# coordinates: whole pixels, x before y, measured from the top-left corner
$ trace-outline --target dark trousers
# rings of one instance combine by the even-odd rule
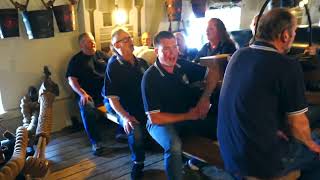
[[[99,121],[103,119],[104,119],[104,117],[103,113],[98,110],[95,105],[94,102],[88,102],[86,105],[82,106],[79,101],[78,103],[83,123],[85,130],[90,140],[91,144],[95,144],[100,141],[101,141],[99,126]]]

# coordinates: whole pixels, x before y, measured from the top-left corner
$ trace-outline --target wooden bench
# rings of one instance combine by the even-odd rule
[[[194,158],[203,162],[206,163],[216,166],[219,168],[223,169],[224,167],[223,161],[220,155],[219,145],[218,145],[217,141],[213,141],[207,138],[202,137],[198,136],[191,136],[182,139],[182,147],[183,153],[185,156]]]
[[[183,155],[197,159],[205,163],[211,164],[216,166],[220,168],[223,168],[223,162],[221,158],[218,143],[206,138],[196,136],[193,136],[182,139],[182,145]],[[107,112],[105,106],[101,106],[97,108],[106,115],[104,116],[111,121],[117,124],[119,124],[116,116]]]
[[[106,106],[99,106],[97,109],[104,114],[105,114],[105,117],[113,122],[117,124],[119,124],[119,123],[116,116],[112,114],[108,113],[105,107]]]
[[[245,180],[297,180],[300,176],[300,171],[298,170],[294,171],[293,171],[289,173],[285,176],[272,178],[265,179],[261,179],[254,177],[245,177]]]
[[[198,136],[191,136],[182,139],[182,145],[183,155],[189,158],[194,158],[204,163],[210,164],[215,166],[221,169],[225,168],[224,167],[223,161],[220,155],[219,145],[217,141],[213,141],[207,138],[202,137]],[[300,172],[299,170],[288,173],[286,176],[268,179],[269,180],[297,180],[300,176]],[[107,112],[105,108],[106,107],[99,107],[98,109],[105,114],[105,117],[111,121],[117,124],[119,124],[119,123],[116,116]],[[244,179],[249,180],[267,180],[265,179],[261,179],[253,177],[247,177]]]

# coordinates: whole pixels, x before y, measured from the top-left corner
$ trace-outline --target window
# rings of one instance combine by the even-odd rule
[[[1,92],[0,93],[0,115],[5,113],[5,111],[2,103]]]
[[[217,18],[221,19],[224,23],[228,32],[229,31],[237,30],[240,28],[240,24],[241,8],[238,6],[229,6],[225,7],[221,7],[216,9],[210,9],[206,11],[206,14],[204,18],[196,18],[193,14],[193,12],[189,18],[189,21],[187,29],[188,36],[186,38],[186,42],[188,46],[187,47],[200,49],[207,41],[206,33],[206,29],[207,23],[210,18]]]
[[[239,30],[240,26],[240,24],[241,8],[238,6],[231,6],[227,7],[218,9],[211,9],[206,12],[206,16],[209,19],[213,17],[218,18],[222,20],[226,27],[227,31],[230,31]]]

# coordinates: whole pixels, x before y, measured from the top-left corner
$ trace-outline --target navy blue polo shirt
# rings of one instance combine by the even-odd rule
[[[144,109],[147,114],[157,112],[180,113],[188,112],[190,108],[196,105],[201,95],[201,91],[198,85],[200,84],[199,82],[205,79],[207,74],[207,68],[193,63],[188,61],[182,60],[178,60],[172,75],[163,69],[158,59],[144,74],[141,86],[142,86],[142,94],[144,105]]]
[[[122,106],[129,114],[133,116],[138,120],[142,122],[146,120],[146,116],[144,112],[142,99],[141,94],[141,82],[143,75],[143,73],[147,70],[148,66],[147,62],[145,60],[137,58],[135,60],[134,65],[132,65],[126,61],[121,58],[123,57],[117,56],[112,56],[109,60],[106,71],[105,83],[103,91],[104,91],[107,98],[114,97],[118,97]]]
[[[304,87],[303,74],[299,62],[284,55],[278,53],[272,45],[261,42],[256,42],[253,46],[238,50],[232,57],[227,67],[224,78],[220,94],[218,113],[218,137],[221,154],[223,158],[225,167],[230,172],[242,175],[247,175],[261,177],[271,177],[279,174],[284,167],[280,159],[287,153],[289,147],[288,142],[276,135],[278,130],[284,131],[290,137],[287,115],[302,113],[307,111],[307,105],[304,94]]]
[[[197,54],[198,54],[198,50],[195,48],[187,48],[183,54],[179,54],[179,59],[183,59],[189,61],[190,61],[194,60]]]
[[[76,77],[82,89],[83,89],[92,97],[94,101],[97,106],[101,104],[103,104],[103,98],[101,95],[101,90],[103,86],[104,82],[104,78],[106,66],[107,65],[108,57],[104,55],[104,53],[100,51],[96,51],[95,55],[87,55],[80,51],[80,52],[73,56],[69,63],[66,74],[66,77]],[[79,98],[78,94],[76,92],[77,98]]]
[[[221,54],[233,54],[236,50],[235,44],[232,42],[224,41],[226,42],[219,42],[218,46],[217,47],[213,49],[210,44],[211,43],[206,43],[200,50],[196,56],[195,59],[200,59],[201,57],[210,56]]]

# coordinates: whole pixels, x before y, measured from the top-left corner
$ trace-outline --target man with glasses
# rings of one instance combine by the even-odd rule
[[[143,175],[144,162],[145,158],[144,145],[144,141],[147,135],[145,127],[146,121],[146,116],[144,112],[141,94],[141,81],[143,74],[148,67],[147,62],[142,59],[136,58],[133,54],[134,47],[133,45],[132,38],[127,32],[122,29],[116,29],[112,34],[112,48],[115,54],[109,60],[106,71],[104,90],[104,95],[109,101],[111,106],[120,118],[118,118],[119,122],[123,127],[128,136],[128,142],[131,153],[131,158],[133,162],[131,177],[133,180],[139,178]]]
[[[101,139],[98,128],[100,126],[97,124],[99,120],[104,118],[103,113],[96,108],[103,105],[103,98],[100,92],[103,86],[104,77],[105,69],[107,63],[108,57],[105,56],[103,52],[96,50],[96,44],[93,35],[90,33],[84,33],[79,36],[79,43],[81,51],[74,56],[72,58],[69,63],[66,74],[69,84],[77,96],[78,103],[84,127],[88,136],[91,142],[94,155],[100,155],[103,151],[103,147],[101,141]]]

